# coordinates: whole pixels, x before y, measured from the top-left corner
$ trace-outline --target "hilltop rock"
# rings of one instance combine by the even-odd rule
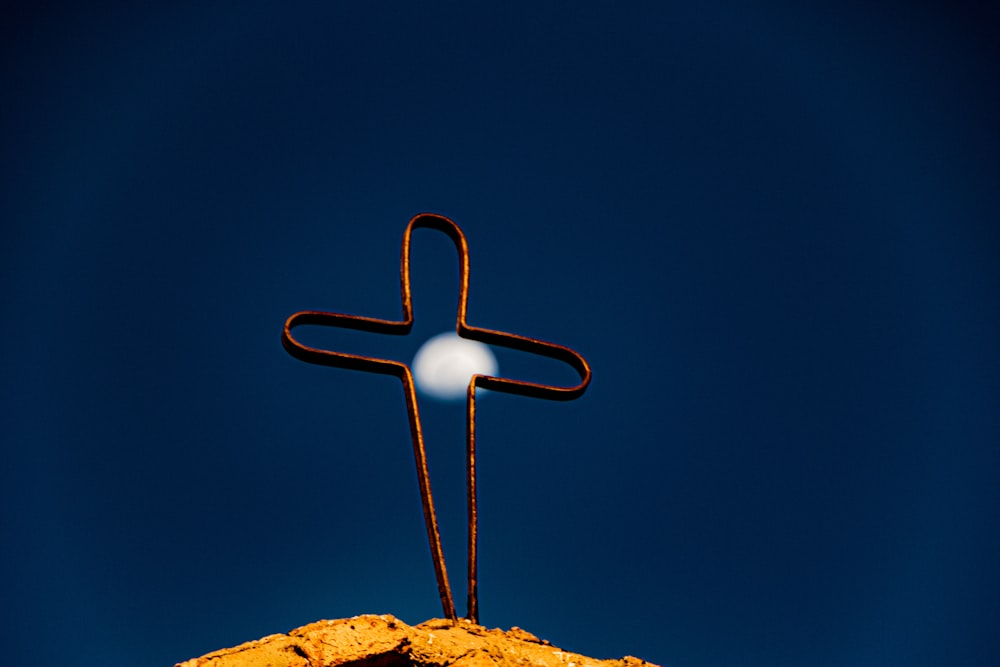
[[[275,634],[231,648],[221,650],[180,663],[175,667],[531,667],[657,667],[637,658],[627,657],[617,660],[599,660],[562,650],[517,627],[505,632],[499,629],[488,629],[465,620],[455,621],[433,619],[412,627],[389,615],[363,615],[347,619],[318,621],[284,634]]]

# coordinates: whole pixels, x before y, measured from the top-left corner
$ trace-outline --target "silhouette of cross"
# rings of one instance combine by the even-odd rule
[[[423,213],[411,219],[403,235],[400,272],[403,320],[395,321],[337,313],[310,311],[296,312],[287,319],[282,336],[283,347],[293,356],[303,361],[323,365],[397,376],[403,385],[426,528],[444,615],[454,621],[456,615],[444,559],[431,489],[413,376],[407,363],[313,348],[300,343],[292,335],[291,330],[300,325],[322,325],[396,335],[406,335],[412,330],[413,321],[410,282],[410,256],[411,236],[414,229],[427,228],[443,232],[453,241],[459,256],[460,288],[456,328],[457,334],[464,338],[532,353],[562,361],[574,368],[580,376],[580,383],[569,387],[549,385],[478,374],[471,378],[467,389],[466,434],[466,481],[468,524],[468,619],[478,624],[477,552],[478,534],[475,451],[475,415],[476,389],[481,388],[538,398],[569,401],[582,395],[590,382],[591,371],[586,359],[568,347],[508,333],[470,326],[466,321],[469,280],[469,253],[466,239],[459,226],[445,216]]]

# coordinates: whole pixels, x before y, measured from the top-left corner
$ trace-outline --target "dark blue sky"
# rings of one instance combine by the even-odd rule
[[[402,395],[396,379],[303,364],[284,353],[278,338],[286,316],[304,308],[398,318],[398,252],[404,225],[422,210],[448,215],[464,228],[471,247],[470,323],[568,344],[590,360],[595,378],[584,398],[567,404],[493,394],[480,405],[481,619],[488,627],[519,625],[567,649],[606,658],[630,653],[667,666],[996,664],[1000,640],[1000,234],[996,14],[979,6],[828,3],[806,10],[789,3],[618,6],[570,3],[517,6],[167,3],[99,9],[8,8],[0,26],[0,452],[2,634],[10,664],[163,665],[324,618],[389,612],[412,624],[441,614],[424,534]],[[457,269],[449,241],[427,230],[414,240],[415,332],[402,341],[342,332],[309,332],[313,342],[407,361],[425,338],[452,327]],[[464,609],[463,407],[425,401],[424,412],[432,477],[456,599]],[[571,383],[571,370],[507,354],[500,369],[528,379]]]

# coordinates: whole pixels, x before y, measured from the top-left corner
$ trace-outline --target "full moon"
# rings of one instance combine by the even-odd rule
[[[417,387],[421,392],[441,400],[457,400],[465,397],[467,388],[473,374],[496,375],[498,371],[497,361],[489,347],[482,343],[462,338],[452,331],[433,336],[419,348],[413,360],[412,366]]]

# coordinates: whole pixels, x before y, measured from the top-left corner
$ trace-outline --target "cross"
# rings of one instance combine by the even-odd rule
[[[403,386],[426,529],[444,614],[448,619],[457,620],[444,559],[432,495],[413,376],[408,364],[390,360],[319,349],[304,345],[293,337],[292,330],[299,325],[322,325],[395,335],[406,335],[412,330],[413,321],[410,282],[410,248],[413,229],[428,228],[443,232],[451,239],[459,255],[460,288],[456,330],[460,337],[549,357],[569,364],[580,375],[580,382],[573,386],[556,386],[478,374],[471,377],[467,390],[466,431],[466,479],[468,534],[468,620],[478,624],[477,556],[478,528],[475,452],[475,419],[476,389],[480,388],[537,398],[571,400],[583,395],[591,379],[590,366],[581,355],[567,347],[514,334],[471,326],[466,321],[469,280],[469,253],[466,238],[457,224],[443,216],[426,213],[412,217],[403,235],[400,272],[403,319],[398,321],[319,311],[299,311],[290,316],[284,325],[282,343],[287,352],[298,359],[316,364],[397,376]]]

